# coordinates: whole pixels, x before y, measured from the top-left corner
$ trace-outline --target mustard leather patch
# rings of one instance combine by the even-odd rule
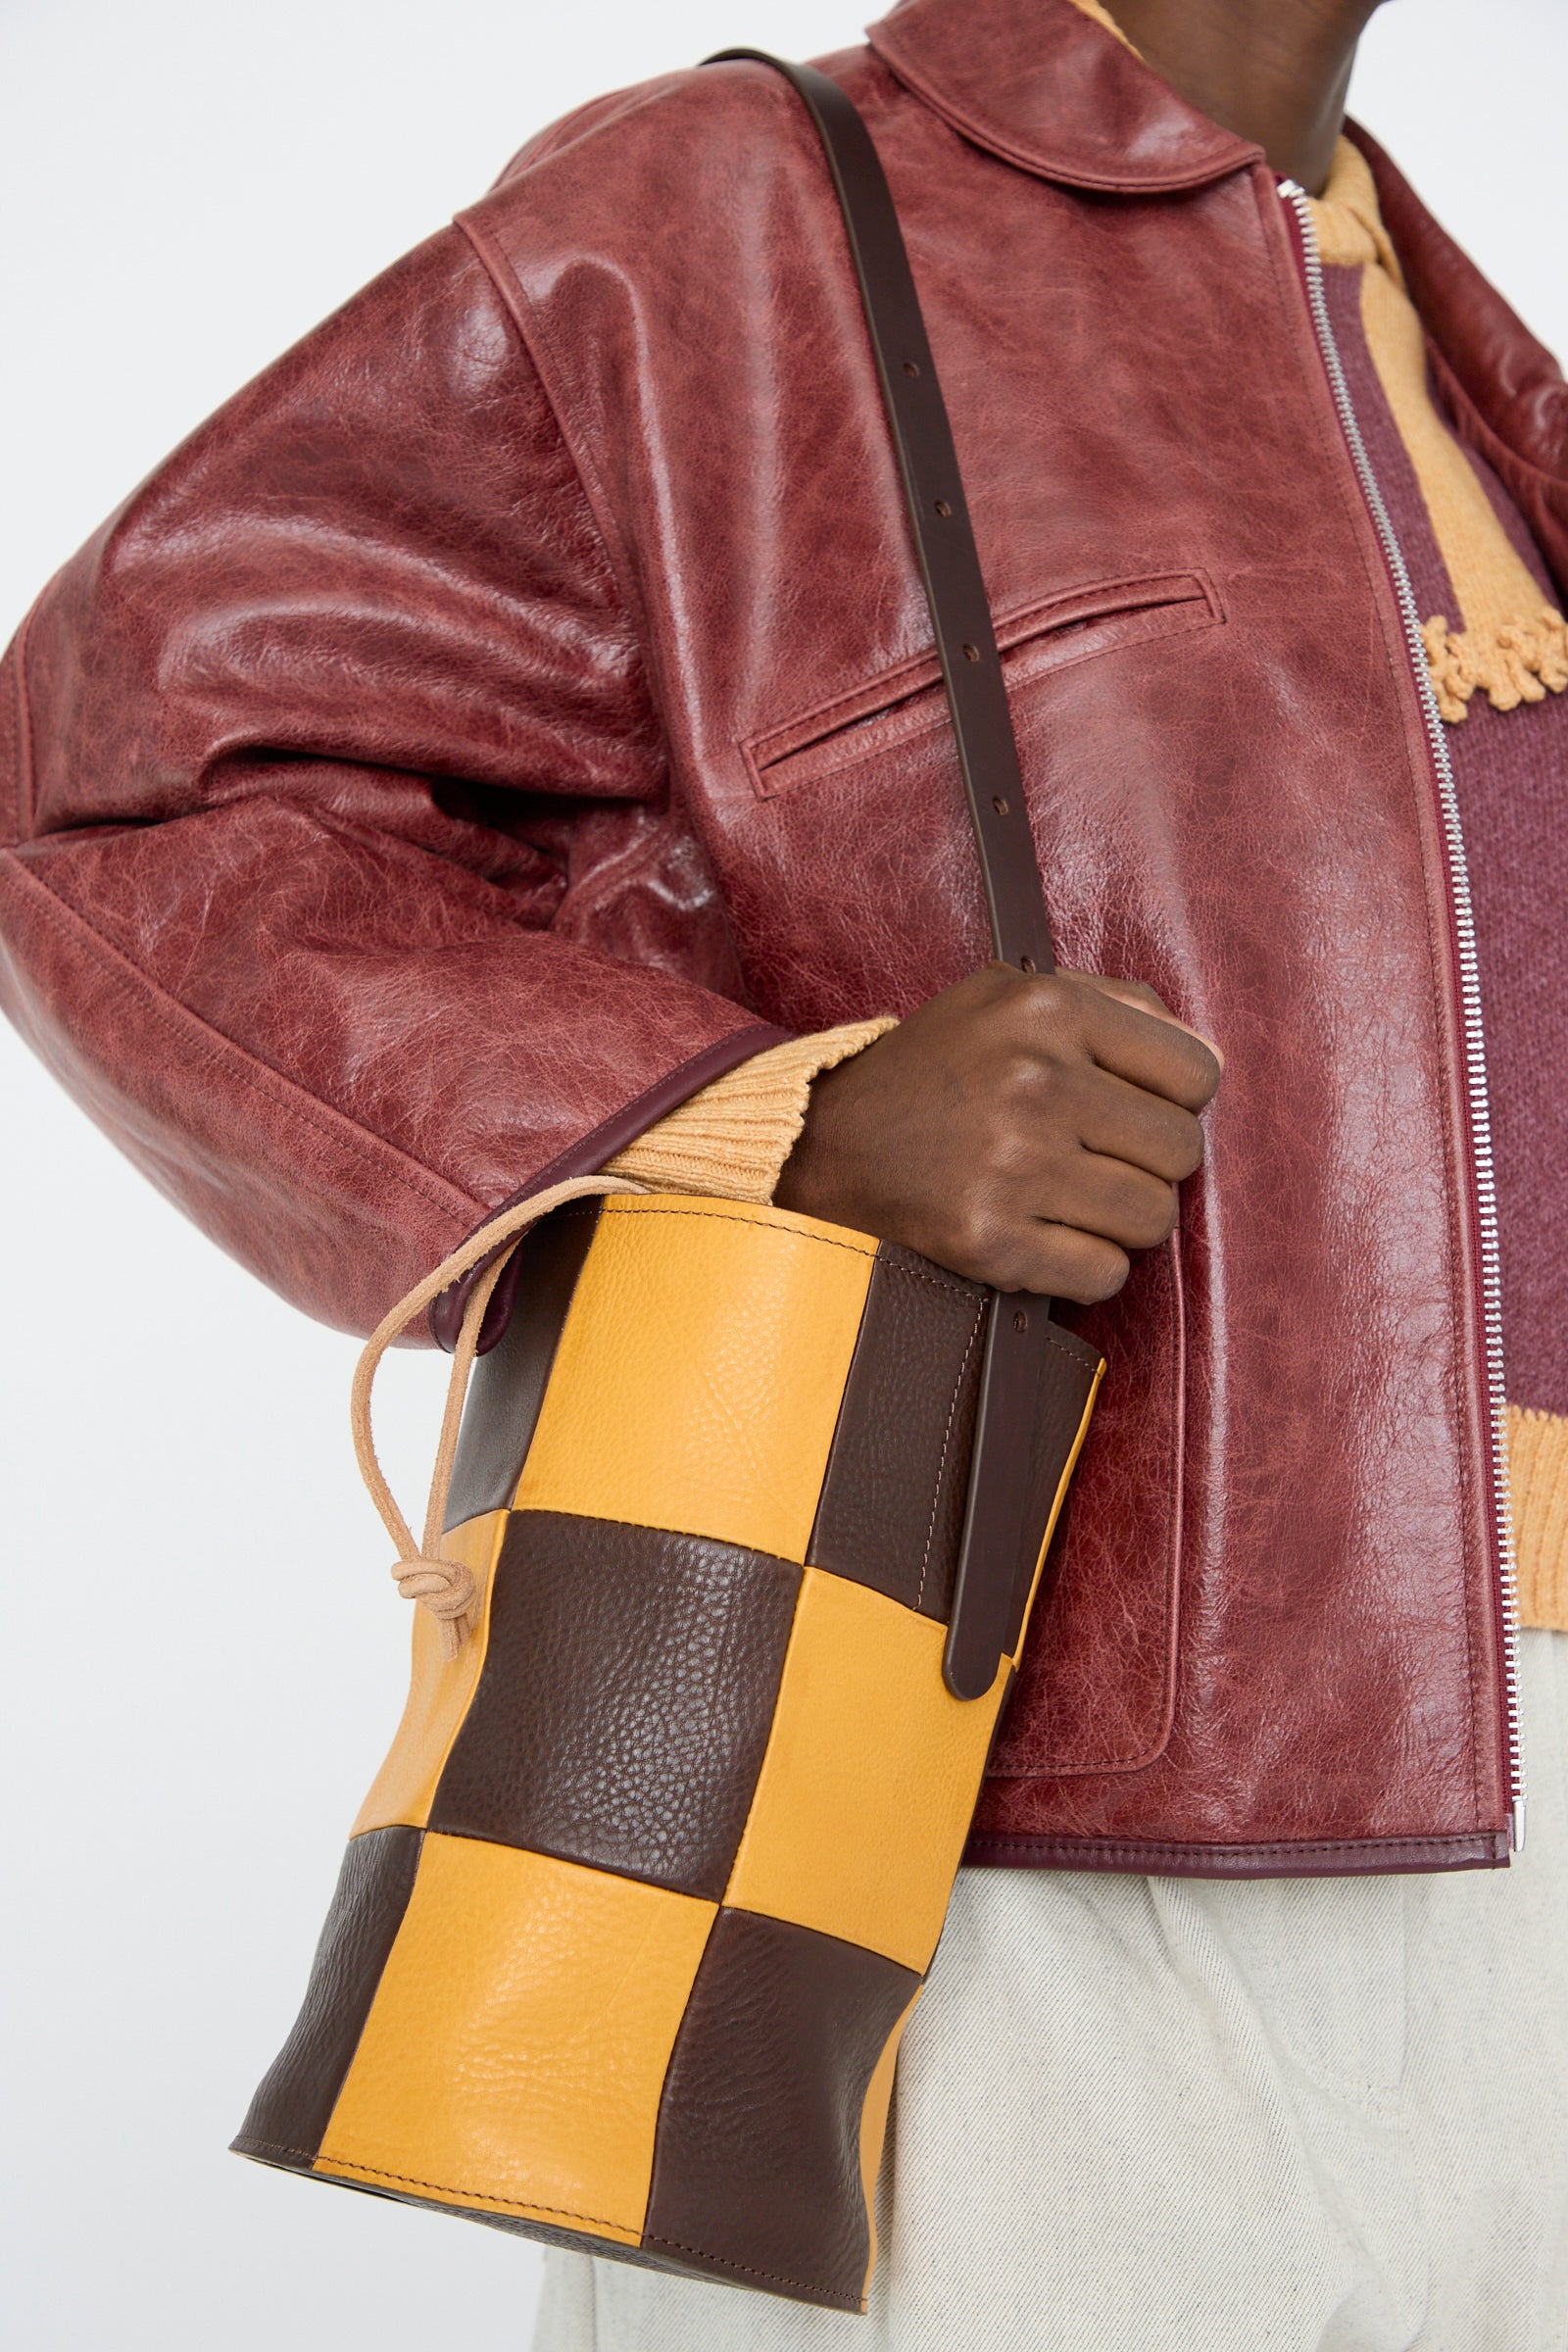
[[[426,1834],[412,1896],[314,2170],[413,2195],[515,2216],[635,2243],[644,2224],[662,2079],[717,1906],[613,1875],[483,1840]]]
[[[1004,1660],[990,1694],[970,1702],[954,1698],[941,1678],[947,1628],[864,1587],[809,1567],[805,1573],[768,1745],[724,1901],[856,1942],[923,1975],[935,1950],[1010,1668]]]
[[[705,1536],[794,1561],[804,1560],[875,1256],[875,1242],[763,1206],[661,1196],[608,1200],[572,1301],[515,1500],[517,1508],[560,1511]]]

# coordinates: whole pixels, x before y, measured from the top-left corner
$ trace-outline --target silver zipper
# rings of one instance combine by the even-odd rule
[[[1479,1225],[1484,1329],[1503,1626],[1503,1665],[1513,1850],[1524,1846],[1526,1802],[1519,1680],[1519,1619],[1516,1560],[1510,1504],[1501,1319],[1497,1206],[1472,899],[1452,767],[1428,665],[1411,581],[1356,419],[1326,306],[1320,251],[1308,197],[1298,182],[1283,180],[1278,193],[1294,210],[1301,235],[1311,317],[1345,437],[1392,574],[1438,783],[1456,932],[1470,1124]]]

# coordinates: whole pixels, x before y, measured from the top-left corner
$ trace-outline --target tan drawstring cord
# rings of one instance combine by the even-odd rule
[[[441,1555],[449,1489],[467,1386],[486,1306],[513,1249],[529,1228],[566,1200],[596,1195],[640,1194],[645,1187],[611,1175],[568,1179],[507,1209],[473,1234],[392,1308],[367,1342],[356,1368],[351,1396],[351,1417],[356,1456],[368,1493],[400,1554],[393,1569],[401,1594],[426,1608],[439,1622],[443,1657],[454,1659],[467,1634],[477,1589],[467,1565]],[[370,1403],[375,1373],[388,1347],[434,1298],[498,1249],[501,1252],[476,1285],[466,1309],[450,1376],[421,1545],[417,1545],[380,1468],[371,1430]]]

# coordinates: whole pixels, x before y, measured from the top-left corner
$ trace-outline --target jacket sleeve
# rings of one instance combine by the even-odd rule
[[[461,230],[448,230],[403,261],[227,405],[144,485],[46,590],[0,670],[0,1001],[38,1053],[115,1141],[220,1243],[310,1313],[359,1331],[491,1210],[534,1183],[592,1168],[711,1079],[781,1039],[729,996],[700,875],[642,961],[636,940],[608,954],[576,910],[605,900],[605,874],[642,866],[679,828],[644,669],[586,500],[526,353]]]
[[[631,1178],[650,1190],[719,1197],[764,1204],[771,1201],[785,1164],[802,1131],[814,1079],[859,1054],[897,1024],[895,1015],[886,1014],[797,1038],[760,1054],[715,1080],[635,1139],[607,1163],[610,1172]]]

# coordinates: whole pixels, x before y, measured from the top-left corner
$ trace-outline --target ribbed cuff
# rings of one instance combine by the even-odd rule
[[[886,1015],[794,1040],[754,1056],[707,1087],[608,1161],[607,1172],[631,1178],[656,1191],[710,1196],[766,1204],[801,1131],[814,1078],[854,1055],[897,1024],[894,1016]]]
[[[1568,1417],[1510,1405],[1507,1413],[1510,1458],[1510,1483],[1518,1567],[1521,1622],[1524,1626],[1568,1632]]]

